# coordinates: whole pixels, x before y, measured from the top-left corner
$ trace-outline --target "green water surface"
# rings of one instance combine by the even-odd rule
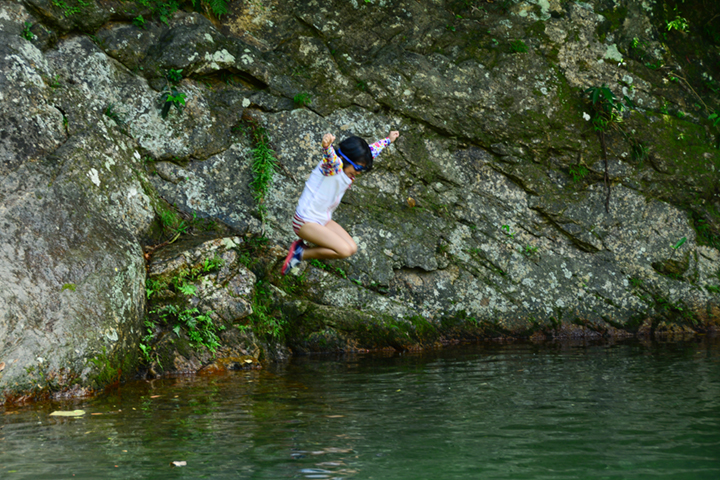
[[[0,479],[276,479],[297,478],[390,479],[720,479],[720,342],[714,339],[679,342],[626,342],[610,344],[478,345],[414,354],[304,357],[257,371],[236,372],[210,377],[188,377],[132,382],[94,399],[45,403],[5,409],[0,430]],[[80,418],[49,417],[53,410],[86,410]],[[172,461],[185,461],[187,466],[174,467]]]

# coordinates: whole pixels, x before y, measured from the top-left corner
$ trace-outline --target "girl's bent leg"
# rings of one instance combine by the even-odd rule
[[[306,249],[303,251],[303,260],[318,259],[340,259],[349,257],[357,251],[357,246],[347,232],[335,222],[332,221],[325,226],[314,223],[307,222],[298,230],[298,236],[318,246]]]
[[[356,243],[350,235],[344,229],[344,228],[334,221],[331,220],[326,226],[328,228],[344,240],[350,246],[351,252],[349,256],[354,255],[357,251],[358,248]]]

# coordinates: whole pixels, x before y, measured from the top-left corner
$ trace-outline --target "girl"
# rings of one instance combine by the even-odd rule
[[[357,245],[350,235],[338,224],[331,219],[332,214],[339,204],[346,190],[351,186],[358,174],[372,170],[373,160],[385,147],[399,138],[399,131],[391,131],[387,137],[370,145],[360,137],[353,136],[341,142],[336,153],[332,145],[336,137],[327,132],[323,137],[322,142],[324,160],[311,172],[299,200],[293,220],[293,229],[300,239],[292,243],[282,268],[282,275],[286,274],[303,260],[318,259],[340,259],[349,257],[357,252]],[[315,247],[308,247],[303,240],[313,243]]]

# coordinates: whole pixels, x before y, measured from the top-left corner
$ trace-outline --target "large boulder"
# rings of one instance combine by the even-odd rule
[[[712,330],[720,317],[720,192],[718,130],[710,115],[720,108],[718,6],[692,0],[676,6],[689,23],[687,31],[668,30],[667,2],[519,0],[500,2],[418,1],[232,2],[222,19],[206,17],[190,9],[153,16],[148,5],[30,0],[0,3],[0,283],[0,387],[6,394],[44,388],[100,386],[131,372],[142,358],[146,288],[142,244],[171,240],[159,235],[170,204],[186,217],[224,223],[221,238],[260,236],[268,246],[250,272],[231,260],[237,282],[257,285],[247,298],[217,296],[235,281],[217,276],[196,286],[201,295],[186,305],[235,327],[224,358],[259,357],[252,335],[268,335],[244,306],[262,300],[278,317],[262,349],[277,353],[357,348],[402,348],[488,335],[590,335]],[[334,218],[356,239],[360,251],[348,260],[304,265],[296,278],[277,275],[285,247],[295,238],[289,221],[307,176],[320,159],[319,142],[324,132],[376,140],[396,128],[402,135],[346,195]],[[266,147],[277,157],[277,171],[264,199],[253,190],[254,162]],[[157,353],[178,370],[196,370],[213,362],[212,354],[178,353],[160,339]]]

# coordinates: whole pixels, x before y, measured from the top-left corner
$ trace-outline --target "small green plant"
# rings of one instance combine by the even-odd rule
[[[132,23],[139,28],[144,29],[145,27],[146,22],[142,15],[138,15],[137,17],[133,18]]]
[[[720,115],[716,111],[708,116],[708,121],[709,119],[712,123],[714,127],[718,127],[720,124]]]
[[[56,6],[62,10],[63,14],[66,18],[76,14],[82,12],[84,8],[92,5],[92,2],[83,0],[77,0],[77,6],[72,6],[68,5],[65,1],[61,0],[51,0],[52,5]]]
[[[277,166],[277,162],[274,151],[270,146],[270,142],[266,130],[260,126],[253,119],[247,123],[252,133],[252,137],[254,144],[252,151],[252,168],[253,178],[250,184],[252,194],[256,204],[258,213],[262,222],[264,222],[267,212],[265,201],[274,177]]]
[[[538,247],[529,245],[526,245],[523,252],[524,255],[529,258],[530,257],[537,253],[538,249]]]
[[[110,103],[107,107],[104,113],[104,115],[111,119],[118,125],[122,125],[123,123],[119,115],[114,109],[114,104]]]
[[[446,29],[449,31],[455,32],[456,30],[456,29],[453,25],[447,24],[446,25]]]
[[[149,312],[150,314],[155,315],[163,322],[171,326],[173,332],[179,336],[184,328],[187,332],[189,338],[196,348],[203,346],[214,353],[220,345],[217,333],[225,329],[224,325],[216,326],[212,319],[213,311],[209,311],[201,313],[197,308],[187,308],[183,309],[175,305],[171,304]],[[146,321],[148,335],[144,336],[143,343],[147,345],[152,339],[154,332],[154,325]]]
[[[362,91],[366,91],[367,90],[367,86],[366,82],[362,81],[358,81],[356,85],[357,88]]]
[[[167,288],[167,284],[151,278],[147,278],[145,284],[146,282],[146,298],[149,299],[154,294]]]
[[[183,69],[175,70],[177,69],[169,69],[166,73],[166,78],[171,84],[176,85],[181,81],[183,77],[182,74]]]
[[[316,259],[310,259],[309,264],[317,268],[330,271],[329,270],[329,266]]]
[[[67,283],[63,285],[61,291],[69,290],[75,292],[76,290],[76,285],[71,283]]]
[[[686,237],[682,237],[676,244],[671,246],[674,250],[678,250],[687,240],[687,238]]]
[[[524,53],[528,52],[528,48],[524,41],[519,39],[517,39],[510,43],[511,48],[514,53]]]
[[[631,158],[642,165],[643,162],[649,158],[649,148],[644,145],[640,142],[633,142],[631,145]]]
[[[185,101],[186,95],[183,93],[178,91],[176,87],[172,86],[161,94],[160,101],[163,106],[161,112],[162,119],[165,119],[169,113],[170,109],[174,106],[181,114],[183,106],[187,103]]]
[[[212,258],[206,258],[202,265],[202,272],[207,273],[216,270],[220,268],[224,265],[224,261],[216,255]]]
[[[577,182],[582,180],[588,175],[589,171],[585,166],[581,165],[577,165],[569,167],[569,172],[573,178],[573,182]]]
[[[193,296],[197,294],[197,288],[195,285],[189,284],[183,284],[178,286],[178,290],[183,294],[189,296]]]
[[[35,34],[31,31],[32,23],[28,21],[27,21],[25,22],[24,23],[24,27],[21,33],[21,36],[26,39],[26,40],[31,41],[35,39]]]
[[[218,19],[223,15],[228,14],[228,0],[201,0],[209,9]],[[195,1],[192,2],[195,4]]]
[[[666,21],[667,31],[677,30],[686,33],[689,31],[689,23],[687,19],[678,15],[676,15],[675,19],[671,21]]]
[[[606,131],[607,128],[622,121],[622,113],[627,107],[620,101],[617,98],[607,85],[604,84],[599,87],[593,87],[589,88],[585,91],[587,94],[594,111],[594,115],[592,117],[592,121],[595,131]]]
[[[514,238],[515,232],[511,232],[510,226],[508,225],[502,225],[501,228],[501,230],[505,232],[505,234],[511,238]]]
[[[294,103],[299,106],[302,107],[306,106],[310,104],[312,100],[311,95],[305,92],[301,92],[297,94],[293,97],[293,99]]]
[[[249,319],[255,334],[270,341],[283,341],[285,338],[285,331],[288,325],[287,320],[283,317],[282,312],[274,310],[271,290],[267,282],[260,280],[255,284],[255,293],[252,303],[252,309],[253,313],[249,316]]]

